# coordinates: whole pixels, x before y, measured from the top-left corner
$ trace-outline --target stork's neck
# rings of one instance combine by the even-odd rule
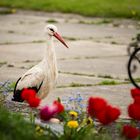
[[[55,51],[53,41],[53,36],[49,36],[48,34],[47,39],[47,44],[45,48],[45,52],[43,60],[44,63],[50,68],[56,67],[56,59]],[[58,68],[54,68],[56,69]]]
[[[55,52],[53,42],[53,37],[48,35],[47,38],[47,43],[45,48],[45,52],[43,60],[44,61],[48,63],[49,62],[51,62],[52,57],[55,56]]]

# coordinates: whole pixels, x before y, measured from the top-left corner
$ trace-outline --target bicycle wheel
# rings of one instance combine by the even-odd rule
[[[128,74],[131,81],[134,86],[140,89],[140,48],[137,48],[132,54],[130,57],[128,64]]]

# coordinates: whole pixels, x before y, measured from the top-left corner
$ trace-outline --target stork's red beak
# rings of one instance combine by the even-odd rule
[[[56,32],[55,31],[54,35],[65,47],[69,48],[62,37]]]

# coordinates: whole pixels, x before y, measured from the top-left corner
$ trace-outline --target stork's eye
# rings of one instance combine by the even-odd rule
[[[54,31],[51,27],[50,30],[54,32]]]

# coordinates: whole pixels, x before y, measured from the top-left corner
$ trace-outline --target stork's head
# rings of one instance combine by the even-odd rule
[[[68,48],[68,47],[64,40],[57,31],[57,27],[54,25],[50,24],[45,27],[45,31],[49,36],[53,36],[59,40],[64,46]]]

